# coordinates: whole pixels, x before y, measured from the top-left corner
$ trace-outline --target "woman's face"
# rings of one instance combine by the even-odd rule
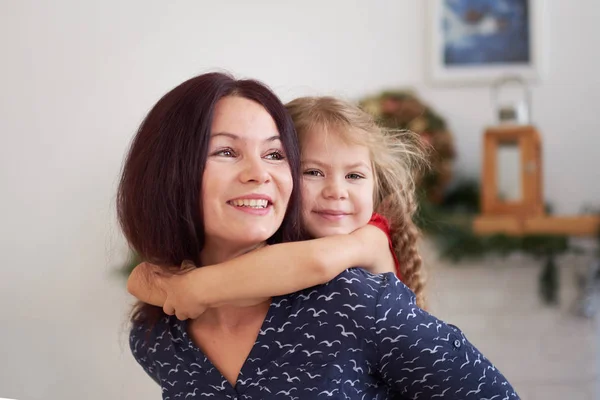
[[[334,132],[325,132],[319,128],[305,134],[301,139],[302,149],[302,177],[303,185],[302,189],[304,224],[309,234],[316,238],[339,234],[346,234],[366,225],[372,216],[373,210],[374,177],[371,165],[370,153],[367,147],[353,144],[349,144],[342,140],[339,134]]]
[[[293,186],[291,171],[285,156],[279,133],[273,118],[259,103],[232,95],[219,100],[214,111],[208,157],[203,176],[202,195],[206,247],[215,246],[223,248],[242,249],[262,243],[276,232],[281,225],[286,212]]]

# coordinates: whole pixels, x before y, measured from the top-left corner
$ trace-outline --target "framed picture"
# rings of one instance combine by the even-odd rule
[[[427,17],[430,76],[431,83],[460,85],[467,84],[489,84],[501,77],[517,76],[528,81],[536,81],[541,79],[543,66],[544,7],[545,0],[428,0],[428,8]]]

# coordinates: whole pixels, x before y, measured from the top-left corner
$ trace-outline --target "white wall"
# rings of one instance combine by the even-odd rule
[[[0,397],[23,399],[107,399],[160,398],[159,391],[130,357],[126,339],[126,316],[131,300],[123,290],[124,283],[111,273],[123,256],[123,243],[114,221],[113,200],[122,158],[137,125],[154,102],[171,87],[196,74],[219,68],[268,82],[285,101],[305,93],[335,94],[353,99],[390,87],[412,86],[449,121],[460,151],[459,169],[478,174],[481,128],[493,118],[488,90],[431,89],[424,84],[424,2],[412,0],[376,1],[171,1],[145,0],[88,2],[4,0],[0,2],[0,191],[0,248],[3,259],[0,276]],[[597,156],[600,146],[596,109],[600,101],[600,58],[594,48],[599,38],[595,27],[600,8],[596,0],[549,1],[549,52],[546,82],[534,89],[534,116],[544,135],[547,196],[562,212],[576,212],[584,202],[600,202],[599,164]]]

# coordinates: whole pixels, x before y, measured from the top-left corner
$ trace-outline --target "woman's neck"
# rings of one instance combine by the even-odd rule
[[[245,307],[241,306],[224,306],[209,309],[197,319],[197,323],[205,324],[221,331],[228,333],[234,333],[247,327],[252,325],[258,321],[262,322],[266,316],[272,300],[268,299],[257,304]]]
[[[219,264],[240,256],[262,247],[266,245],[265,241],[257,244],[233,246],[229,244],[211,243],[204,243],[204,249],[200,255],[201,265],[203,266]]]
[[[245,306],[235,306],[231,305],[208,309],[197,319],[196,323],[207,324],[214,328],[221,329],[232,332],[258,319],[264,319],[268,311],[270,304],[270,298],[250,302]],[[206,242],[200,258],[202,266],[214,265],[222,263],[265,246],[265,242],[251,245],[239,246],[224,245],[219,243]]]

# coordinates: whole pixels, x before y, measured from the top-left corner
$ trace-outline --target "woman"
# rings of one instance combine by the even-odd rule
[[[245,307],[225,307],[210,309],[190,323],[160,315],[160,309],[143,306],[136,311],[130,345],[137,360],[162,387],[164,398],[207,396],[226,398],[384,398],[404,396],[411,398],[518,398],[499,371],[472,346],[458,328],[441,322],[416,306],[414,294],[391,274],[374,276],[360,269],[349,269],[327,284]],[[119,217],[130,244],[146,259],[156,264],[171,265],[190,259],[197,265],[217,264],[271,243],[300,239],[298,183],[299,156],[292,123],[280,101],[268,89],[255,81],[237,81],[223,74],[205,74],[183,83],[160,100],[144,121],[129,153],[119,191]],[[368,239],[356,237],[356,248],[361,248]]]

